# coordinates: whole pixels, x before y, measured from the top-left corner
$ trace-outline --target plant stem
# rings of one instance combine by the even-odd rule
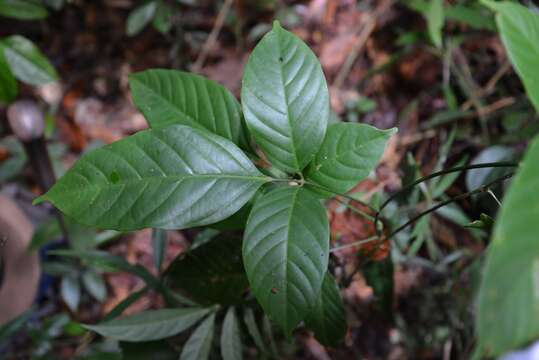
[[[512,162],[488,162],[490,163],[485,163],[461,166],[456,167],[448,169],[433,173],[429,175],[422,177],[411,183],[394,193],[381,205],[379,210],[375,213],[374,222],[375,228],[379,236],[381,235],[377,225],[380,219],[381,213],[386,206],[398,196],[408,191],[418,184],[426,181],[436,177],[459,171],[483,168],[506,167],[518,167],[518,163]]]
[[[378,210],[374,208],[370,205],[367,203],[363,201],[346,194],[336,192],[325,187],[305,180],[305,184],[313,186],[325,191],[331,193],[335,195],[340,196],[353,201],[357,202],[362,205],[366,207],[374,213],[378,213]]]
[[[350,205],[350,203],[337,198],[335,200],[342,204],[343,205],[348,208],[353,212],[363,217],[367,220],[373,222],[374,222],[374,216],[370,215],[356,207],[352,205]]]
[[[332,253],[341,250],[354,247],[377,240],[379,236],[376,235],[351,243],[340,246],[337,246],[331,249],[330,248],[330,253]]]
[[[442,202],[420,213],[396,229],[387,236],[388,239],[392,237],[404,229],[409,226],[422,217],[428,214],[433,212],[442,207],[451,203],[467,198],[476,194],[488,192],[490,187],[496,183],[501,182],[510,178],[514,175],[514,173],[510,173],[498,178],[491,182],[472,191],[464,193],[455,197]]]

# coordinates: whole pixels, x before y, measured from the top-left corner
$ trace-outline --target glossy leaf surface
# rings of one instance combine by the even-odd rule
[[[339,193],[344,193],[350,190],[360,181],[369,175],[380,159],[390,136],[395,133],[396,129],[380,130],[367,124],[345,123],[337,123],[329,126],[324,142],[309,167],[306,174],[307,180]],[[319,191],[314,185],[311,189]]]
[[[209,358],[213,338],[215,318],[215,314],[213,314],[207,318],[197,327],[184,346],[179,360],[205,360]]]
[[[293,34],[285,30],[275,21],[272,31],[265,35],[252,52],[244,72],[241,96],[243,109],[246,121],[251,133],[272,164],[281,169],[290,172],[297,172],[303,169],[313,157],[323,140],[329,117],[329,99],[327,85],[319,61],[308,46]]]
[[[164,279],[167,286],[179,290],[199,303],[220,304],[233,304],[242,302],[243,294],[248,287],[248,283],[243,266],[241,255],[241,238],[220,236],[180,255],[174,260],[167,270]]]
[[[478,299],[478,311],[476,317],[476,326],[479,344],[489,356],[494,356],[525,345],[539,337],[539,255],[539,244],[538,240],[539,226],[539,195],[537,191],[539,187],[539,138],[536,138],[530,146],[517,174],[503,200],[503,205],[497,218],[493,238],[488,251]]]
[[[252,291],[270,318],[281,326],[288,335],[316,303],[328,262],[329,244],[329,227],[326,211],[322,205],[308,190],[302,188],[282,187],[268,192],[256,201],[246,226],[243,247],[243,257],[246,271]]]
[[[204,317],[210,310],[203,308],[183,308],[181,309],[171,309],[151,310],[93,325],[84,325],[84,327],[97,333],[103,336],[119,340],[136,342],[143,341],[157,340],[173,336],[190,327]]]
[[[133,100],[138,109],[142,112],[152,128],[159,128],[174,124],[180,124],[198,128],[203,128],[230,140],[244,149],[249,149],[246,131],[241,114],[241,107],[232,94],[221,85],[198,75],[173,70],[153,69],[129,75],[129,81]]]
[[[322,344],[326,346],[336,346],[345,336],[347,328],[345,313],[344,308],[339,289],[335,280],[330,273],[326,273],[323,283],[322,288],[315,306],[311,311],[305,320],[306,325],[315,332],[316,339]]]
[[[10,66],[12,72],[16,78],[30,85],[42,85],[56,80],[58,77],[55,70],[44,55],[41,52],[30,40],[18,35],[13,35],[2,40],[3,50],[4,55],[7,62]]]
[[[178,229],[210,224],[228,217],[241,208],[268,178],[264,177],[235,145],[225,139],[204,131],[181,125],[174,125],[164,129],[143,131],[104,147],[87,153],[45,194],[36,201],[49,201],[66,214],[85,224],[105,229],[132,230],[148,227],[167,229]]]
[[[507,50],[509,58],[524,85],[528,96],[539,113],[539,73],[537,69],[539,61],[539,14],[532,12],[525,7],[516,3],[508,2],[501,2],[485,1],[483,2],[497,12],[496,16],[496,20],[501,37],[504,45]]]
[[[222,327],[220,343],[221,347],[221,354],[224,360],[241,360],[243,357],[242,350],[243,348],[241,340],[240,331],[238,320],[234,308],[230,307],[227,311]]]

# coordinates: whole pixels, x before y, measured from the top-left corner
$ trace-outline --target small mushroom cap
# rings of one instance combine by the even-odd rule
[[[21,100],[15,102],[8,107],[7,113],[7,117],[11,128],[15,134],[20,140],[25,142],[42,137],[44,132],[44,117],[42,112],[33,101],[27,100]]]

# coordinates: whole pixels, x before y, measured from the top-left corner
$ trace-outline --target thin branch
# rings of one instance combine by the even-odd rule
[[[487,193],[490,187],[495,184],[506,180],[512,177],[515,173],[510,173],[498,178],[491,182],[472,191],[464,193],[455,197],[442,202],[420,213],[396,229],[387,236],[388,239],[392,237],[401,231],[414,223],[422,217],[431,213],[442,207],[454,202],[467,198],[480,193]]]
[[[429,180],[433,178],[445,175],[451,173],[459,171],[483,168],[506,167],[518,167],[518,163],[512,162],[492,162],[488,163],[485,163],[461,166],[456,167],[448,169],[433,173],[424,177],[422,177],[411,183],[394,193],[381,205],[379,210],[376,213],[374,219],[374,224],[378,235],[380,236],[381,234],[377,226],[380,219],[381,212],[383,211],[386,206],[398,196],[410,190],[418,184]]]
[[[357,202],[363,206],[367,207],[370,210],[374,213],[378,213],[378,210],[372,207],[372,206],[365,202],[359,199],[353,197],[349,195],[342,193],[336,192],[323,186],[313,183],[309,181],[305,180],[304,183],[320,189],[338,196],[340,196],[353,201]]]
[[[374,241],[378,239],[378,235],[374,235],[374,236],[351,243],[339,246],[333,247],[335,248],[330,249],[330,253],[332,253],[341,250],[351,248],[365,244]]]
[[[200,72],[208,55],[210,51],[214,46],[216,42],[218,36],[222,28],[227,15],[230,10],[233,0],[225,0],[225,1],[217,17],[214,25],[211,32],[203,46],[201,51],[198,57],[191,70],[194,72]]]

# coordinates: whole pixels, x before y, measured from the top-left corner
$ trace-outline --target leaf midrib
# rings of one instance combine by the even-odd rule
[[[291,223],[296,203],[298,193],[301,189],[298,188],[294,193],[291,203],[291,207],[287,222],[287,231],[286,235],[287,239],[285,250],[284,260],[286,258],[285,267],[285,271],[284,278],[287,284],[283,287],[285,292],[284,296],[288,304],[288,282],[289,284],[288,274],[289,260],[288,256],[291,239],[290,236]],[[288,308],[291,305],[287,305],[286,308],[285,321],[286,327],[288,330],[288,323],[289,319]]]
[[[301,171],[299,163],[298,155],[297,150],[295,144],[296,142],[294,134],[294,130],[292,125],[291,120],[289,109],[288,96],[286,87],[285,82],[283,76],[283,69],[284,63],[278,60],[279,64],[279,74],[283,91],[284,98],[285,108],[287,119],[287,123],[290,130],[291,147],[292,147],[294,161],[296,170]],[[279,58],[283,57],[280,41],[282,31],[283,30],[279,28],[278,32],[276,33],[277,37],[276,45],[277,45],[278,54]]]

